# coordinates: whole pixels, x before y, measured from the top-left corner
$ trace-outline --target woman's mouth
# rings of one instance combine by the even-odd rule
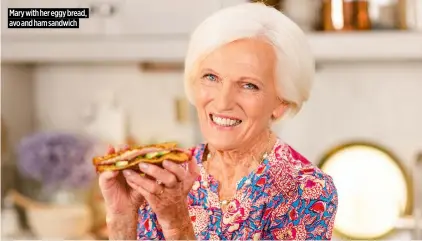
[[[225,127],[233,127],[239,125],[242,121],[238,119],[225,117],[218,116],[211,114],[209,115],[212,122],[217,125]]]

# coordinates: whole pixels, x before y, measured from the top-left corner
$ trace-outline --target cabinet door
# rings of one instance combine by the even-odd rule
[[[30,37],[45,36],[61,36],[84,35],[97,35],[103,32],[103,23],[99,17],[95,16],[95,14],[90,14],[90,18],[79,19],[79,28],[8,28],[8,21],[6,21],[8,14],[8,8],[90,8],[93,1],[87,0],[12,0],[1,0],[3,20],[2,23],[2,35],[11,36],[17,36],[22,37],[26,36]]]
[[[252,2],[249,0],[222,0],[223,6],[224,7],[228,7],[244,3]],[[264,0],[263,2],[265,2]]]
[[[107,34],[130,35],[187,35],[201,22],[212,13],[220,9],[223,5],[223,0],[137,0],[127,0],[125,1],[117,1],[109,4],[115,4],[116,11],[114,15],[107,19],[105,26]]]

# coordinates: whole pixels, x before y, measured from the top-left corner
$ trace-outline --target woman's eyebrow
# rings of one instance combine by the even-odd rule
[[[247,75],[249,76],[240,76],[242,77],[238,78],[238,81],[248,82],[252,81],[252,84],[257,84],[261,86],[265,86],[264,82],[258,77],[257,76],[253,76]]]
[[[202,73],[207,73],[211,72],[212,73],[217,74],[217,71],[214,70],[210,68],[205,68],[200,71]]]
[[[261,85],[264,86],[264,82],[258,77],[254,75],[243,75],[237,78],[236,77],[236,81],[245,81],[252,80],[252,81]],[[199,72],[202,74],[208,73],[212,73],[218,75],[219,75],[219,73],[213,69],[208,67],[203,69]]]

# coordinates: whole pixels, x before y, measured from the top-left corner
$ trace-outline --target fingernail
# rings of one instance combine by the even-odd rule
[[[103,175],[107,178],[111,178],[115,176],[115,173],[112,171],[106,171],[106,173],[105,171]]]
[[[111,221],[111,219],[107,214],[106,219],[106,223],[110,223]]]
[[[168,160],[164,160],[163,162],[163,166],[167,166],[169,163],[169,161]]]
[[[139,165],[141,169],[145,169],[144,170],[148,168],[148,164],[144,163],[142,163]]]
[[[130,176],[132,174],[130,170],[123,170],[123,174],[126,176]]]

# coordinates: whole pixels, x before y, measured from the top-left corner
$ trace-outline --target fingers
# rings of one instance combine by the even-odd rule
[[[107,154],[114,154],[115,152],[115,148],[113,146],[109,145],[108,147]]]
[[[146,198],[150,197],[151,194],[152,196],[152,194],[140,186],[130,180],[127,180],[127,182],[130,187],[131,188],[137,192],[141,195]]]
[[[198,165],[195,159],[193,158],[191,158],[188,163],[188,171],[192,174],[196,176],[200,175],[200,170]]]
[[[183,181],[185,180],[188,173],[187,172],[182,166],[173,162],[166,160],[163,163],[163,167],[167,170],[175,175],[178,180],[179,181]]]
[[[99,178],[99,184],[101,185],[106,183],[110,181],[110,180],[114,180],[118,174],[118,171],[108,171],[100,173]]]
[[[104,194],[103,192],[111,189],[115,184],[116,186],[117,178],[117,177],[119,173],[118,171],[106,171],[108,172],[104,172],[100,173],[98,182],[101,192]]]
[[[128,184],[134,189],[138,191],[139,188],[143,189],[143,190],[153,194],[157,194],[161,192],[163,187],[157,184],[155,180],[147,179],[149,178],[145,177],[139,175],[135,172],[131,170],[124,170],[123,173],[126,179]],[[140,194],[144,195],[144,192]]]
[[[164,161],[163,165],[166,169],[175,174],[177,178],[180,182],[183,182],[183,190],[186,194],[187,193],[191,190],[193,184],[197,178],[199,174],[199,168],[198,168],[193,165],[197,165],[195,160],[191,160],[190,162],[194,162],[195,164],[188,163],[188,170],[185,170],[182,166],[175,163],[168,161]]]
[[[141,163],[138,167],[142,170],[141,171],[154,178],[161,181],[164,185],[170,188],[174,187],[176,186],[178,181],[175,175],[165,169],[158,167],[158,166],[145,163]]]
[[[127,145],[123,145],[118,149],[117,150],[111,145],[108,146],[107,154],[113,154],[121,150],[124,151],[128,150],[129,148],[129,146]]]
[[[129,149],[130,148],[129,145],[125,144],[126,145],[122,145],[120,148],[120,150],[125,151]]]

